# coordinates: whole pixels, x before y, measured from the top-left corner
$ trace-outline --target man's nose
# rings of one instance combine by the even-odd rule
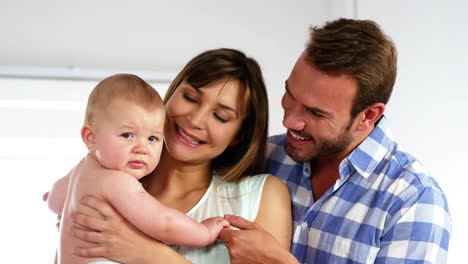
[[[299,109],[302,107],[291,107],[289,108],[284,110],[283,125],[285,127],[288,129],[296,130],[297,131],[303,131],[306,125],[304,114],[305,114],[303,109]]]

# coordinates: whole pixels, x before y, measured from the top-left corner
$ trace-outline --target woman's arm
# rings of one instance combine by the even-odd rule
[[[289,253],[291,238],[292,227],[291,204],[287,187],[276,177],[269,176],[265,183],[258,213],[254,223],[237,216],[226,215],[225,218],[233,225],[241,230],[225,229],[221,231],[219,238],[224,241],[228,249],[232,263],[298,263],[294,256]]]
[[[291,202],[289,192],[286,185],[277,177],[269,176],[266,180],[263,191],[259,209],[257,216],[254,222],[261,226],[273,236],[281,246],[289,251],[291,242],[292,225]]]
[[[88,196],[82,199],[81,203],[85,206],[98,212],[103,216],[103,220],[78,213],[73,214],[74,220],[79,224],[89,228],[90,231],[74,228],[73,233],[75,237],[95,244],[95,246],[87,248],[76,248],[76,254],[83,257],[105,257],[123,263],[133,264],[156,263],[191,263],[168,246],[158,241],[152,239],[133,226],[127,221],[110,205],[107,202]]]

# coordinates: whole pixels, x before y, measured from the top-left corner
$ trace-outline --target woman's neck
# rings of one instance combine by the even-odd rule
[[[156,197],[167,195],[174,196],[182,196],[194,191],[205,190],[209,187],[212,179],[211,162],[207,162],[202,164],[190,164],[174,160],[164,147],[159,164],[153,173],[143,178],[142,182],[148,192]]]

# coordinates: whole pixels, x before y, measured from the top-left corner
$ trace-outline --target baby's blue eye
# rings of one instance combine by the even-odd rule
[[[159,141],[159,139],[158,138],[154,136],[151,136],[147,139],[151,142]]]
[[[133,134],[128,132],[124,133],[122,133],[121,136],[128,139],[131,138],[133,138]]]

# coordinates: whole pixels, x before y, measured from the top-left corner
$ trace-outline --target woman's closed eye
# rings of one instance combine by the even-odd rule
[[[186,93],[184,93],[183,96],[184,99],[190,102],[195,103],[198,101],[193,97],[189,95]]]
[[[223,117],[220,115],[216,113],[214,113],[212,114],[216,117],[215,118],[219,120],[220,122],[225,123],[229,121],[228,119]]]

